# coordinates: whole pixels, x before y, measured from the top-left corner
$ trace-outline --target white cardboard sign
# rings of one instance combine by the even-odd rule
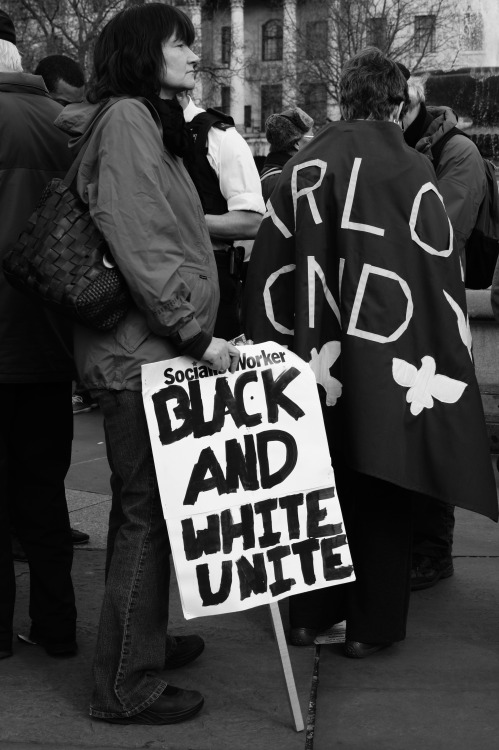
[[[142,369],[143,396],[162,503],[169,533],[185,618],[236,611],[267,604],[292,594],[355,580],[334,481],[315,377],[309,365],[291,352],[273,342],[242,347],[237,372],[216,372],[203,364],[184,357],[145,365]]]

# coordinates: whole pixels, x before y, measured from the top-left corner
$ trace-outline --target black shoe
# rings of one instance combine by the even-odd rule
[[[136,724],[159,725],[178,723],[187,720],[199,712],[204,702],[203,696],[197,691],[185,690],[168,685],[158,699],[142,712],[129,717],[119,717],[105,718],[93,716],[92,718],[116,724]]]
[[[59,641],[53,641],[38,637],[35,639],[22,634],[17,634],[18,641],[31,645],[38,645],[44,648],[47,653],[48,654],[55,657],[65,657],[74,656],[77,652],[78,648],[75,640]]]
[[[10,657],[13,655],[12,649],[0,649],[0,660],[3,659]]]
[[[298,646],[308,646],[313,645],[315,639],[319,632],[322,632],[319,629],[303,627],[291,628],[289,634],[289,641],[291,645]]]
[[[190,635],[186,636],[175,636],[176,645],[174,649],[165,660],[165,669],[175,669],[187,665],[193,661],[203,652],[205,645],[203,639],[197,635]]]
[[[346,657],[359,659],[367,657],[393,644],[391,642],[374,644],[358,642],[358,641],[347,640],[344,645],[344,653]]]
[[[411,591],[422,590],[433,586],[437,584],[439,580],[452,576],[454,571],[452,557],[449,556],[444,558],[438,559],[427,556],[414,556],[411,571]]]
[[[89,542],[89,534],[85,533],[71,527],[71,533],[72,541],[73,545],[80,545],[85,544]]]

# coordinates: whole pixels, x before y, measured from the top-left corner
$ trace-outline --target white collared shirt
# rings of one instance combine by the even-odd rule
[[[218,178],[221,192],[227,202],[228,211],[241,210],[258,212],[263,215],[266,211],[262,195],[260,179],[250,148],[243,137],[234,127],[224,130],[212,127],[208,132],[208,149],[207,158],[210,165],[214,170]],[[184,120],[189,123],[195,116],[205,111],[199,107],[189,97],[189,103],[184,110]]]

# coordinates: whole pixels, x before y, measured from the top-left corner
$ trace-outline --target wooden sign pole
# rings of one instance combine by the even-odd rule
[[[278,646],[283,673],[286,685],[288,700],[296,731],[299,732],[304,731],[304,724],[293,674],[287,645],[283,628],[279,606],[277,602],[272,602],[269,606],[274,632]]]

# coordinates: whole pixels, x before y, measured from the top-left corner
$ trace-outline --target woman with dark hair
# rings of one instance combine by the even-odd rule
[[[202,652],[204,644],[198,636],[175,638],[167,635],[170,546],[160,500],[141,393],[141,365],[182,355],[206,361],[215,370],[235,369],[239,356],[237,347],[213,335],[219,296],[216,266],[200,200],[180,158],[186,146],[182,110],[175,97],[178,91],[193,88],[198,57],[188,48],[195,36],[190,19],[177,8],[157,2],[124,9],[107,24],[97,42],[94,55],[94,74],[86,102],[66,107],[56,124],[72,135],[75,151],[93,118],[105,105],[110,105],[95,126],[78,172],[77,186],[128,285],[134,305],[111,333],[98,333],[77,325],[75,332],[75,357],[82,384],[97,398],[103,414],[112,490],[106,565],[106,584],[93,668],[94,690],[90,711],[92,717],[115,723],[166,724],[185,720],[200,710],[204,700],[199,693],[169,686],[163,670],[189,663]]]
[[[272,196],[272,212],[262,222],[251,254],[246,289],[248,316],[245,332],[256,342],[272,339],[309,361],[317,377],[337,489],[356,577],[356,581],[314,590],[290,598],[290,641],[297,646],[311,645],[320,630],[346,619],[345,656],[366,658],[405,638],[410,586],[413,505],[424,497],[460,505],[497,519],[497,501],[479,392],[470,353],[465,320],[466,302],[458,252],[454,251],[452,231],[429,160],[406,145],[400,123],[408,103],[407,83],[398,66],[375,48],[368,48],[348,61],[339,80],[340,107],[344,120],[329,124],[286,164]]]

